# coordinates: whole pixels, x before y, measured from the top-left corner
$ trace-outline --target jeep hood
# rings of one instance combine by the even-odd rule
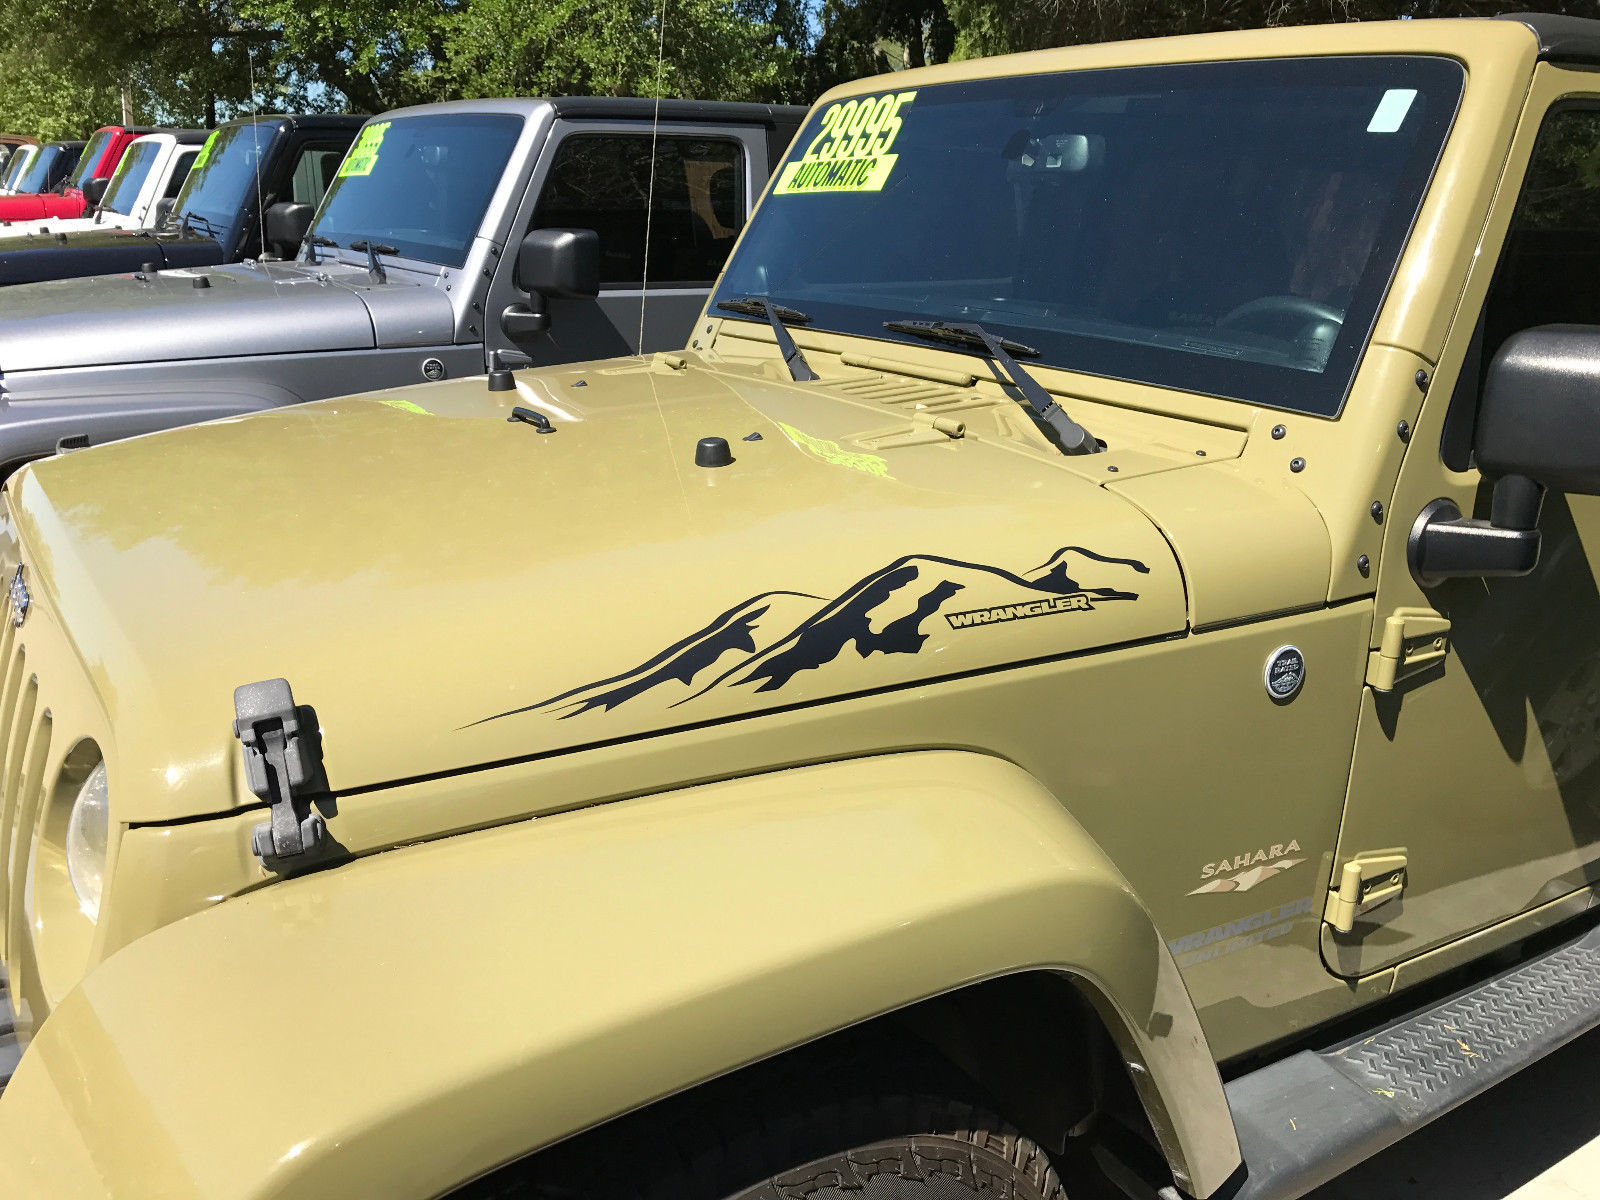
[[[259,263],[162,271],[147,277],[136,273],[56,280],[0,290],[0,375],[73,366],[93,366],[280,353],[302,353],[370,349],[377,344],[372,313],[397,290],[405,292],[410,302],[406,329],[424,341],[451,342],[454,320],[447,300],[433,288],[403,283],[372,289],[365,272],[330,264],[325,270],[291,263]],[[72,238],[119,237],[114,233],[68,235]]]
[[[240,750],[230,731],[235,686],[282,675],[319,717],[329,784],[337,791],[492,763],[1176,633],[1186,626],[1184,584],[1165,538],[1133,505],[1049,459],[980,438],[951,439],[929,430],[867,453],[849,445],[891,420],[880,407],[771,380],[633,359],[518,375],[518,392],[489,392],[482,378],[322,402],[156,434],[33,464],[9,488],[17,533],[43,609],[59,615],[108,712],[121,775],[144,780],[228,773],[203,788],[145,789],[127,819],[167,820],[252,800],[233,775]],[[696,466],[696,443],[725,437],[735,460],[725,467]],[[548,416],[554,433],[508,417],[518,403]]]

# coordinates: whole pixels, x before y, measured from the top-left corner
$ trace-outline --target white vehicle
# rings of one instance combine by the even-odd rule
[[[29,165],[37,154],[38,145],[24,145],[17,150],[7,162],[3,177],[0,181],[0,195],[14,193],[13,184],[25,174]]]
[[[170,205],[162,206],[161,201],[175,198],[208,135],[206,130],[176,130],[146,134],[134,140],[127,148],[97,203],[92,191],[86,189],[92,204],[88,213],[78,218],[44,218],[16,222],[0,221],[0,230],[6,235],[37,233],[50,235],[80,230],[155,227]]]

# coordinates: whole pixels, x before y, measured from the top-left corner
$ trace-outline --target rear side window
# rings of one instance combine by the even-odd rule
[[[657,139],[652,193],[650,134],[571,134],[558,147],[533,220],[533,228],[588,228],[600,234],[602,287],[639,287],[645,278],[647,216],[649,227],[649,284],[708,286],[715,280],[744,222],[745,157],[741,143],[727,139],[662,136]]]
[[[345,146],[323,144],[307,144],[301,151],[292,174],[289,199],[293,202],[316,206],[332,182],[345,153]]]
[[[199,152],[199,147],[195,147],[178,155],[174,168],[167,183],[163,198],[175,198],[180,191]]]

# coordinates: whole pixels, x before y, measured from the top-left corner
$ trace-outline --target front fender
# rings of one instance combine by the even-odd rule
[[[1065,970],[1082,980],[1110,1019],[1185,1190],[1208,1196],[1240,1162],[1227,1105],[1188,994],[1147,912],[1110,862],[1054,798],[1014,764],[975,754],[943,751],[883,756],[773,773],[587,809],[394,851],[269,887],[156,931],[111,957],[49,1016],[0,1102],[0,1177],[15,1195],[241,1198],[433,1197],[491,1167],[662,1096],[835,1030],[966,984],[1026,969]]]

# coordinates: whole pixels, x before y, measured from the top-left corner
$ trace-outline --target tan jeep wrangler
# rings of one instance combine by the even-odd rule
[[[1536,17],[1253,32],[1065,50],[916,70],[837,89],[814,109],[682,352],[422,386],[228,420],[37,462],[10,480],[0,554],[11,602],[0,650],[0,864],[5,872],[4,955],[22,1058],[0,1104],[2,1194],[59,1198],[949,1197],[984,1192],[1047,1200],[1114,1182],[1134,1197],[1293,1198],[1600,1021],[1600,935],[1587,920],[1600,878],[1600,584],[1600,23]]]

